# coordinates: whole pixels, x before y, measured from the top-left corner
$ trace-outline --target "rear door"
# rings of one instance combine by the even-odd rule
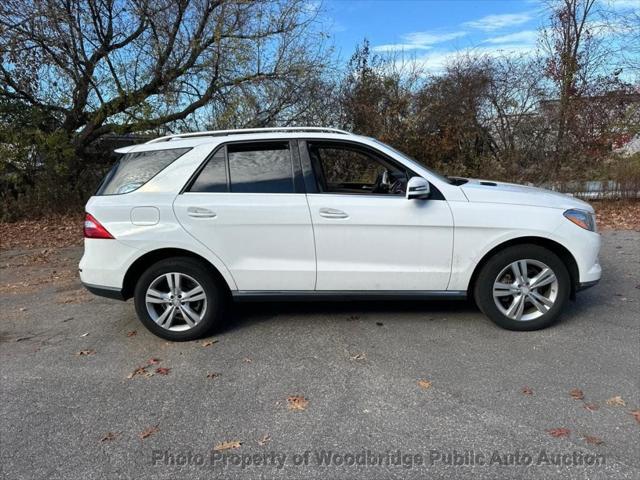
[[[175,199],[174,209],[179,221],[190,234],[205,245],[225,263],[240,291],[270,291],[313,290],[315,286],[315,249],[310,214],[305,195],[298,154],[289,141],[229,143],[220,147],[213,153],[185,191]]]
[[[451,270],[453,239],[453,219],[451,211],[442,194],[433,187],[431,199],[424,200],[406,200],[405,193],[407,179],[415,174],[402,165],[371,148],[349,142],[310,141],[300,142],[316,244],[317,266],[317,291],[441,291],[447,288]]]

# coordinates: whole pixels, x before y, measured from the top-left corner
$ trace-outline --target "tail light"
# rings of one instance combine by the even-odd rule
[[[90,214],[86,212],[84,223],[83,234],[84,232],[84,238],[101,239],[113,239],[114,237]]]

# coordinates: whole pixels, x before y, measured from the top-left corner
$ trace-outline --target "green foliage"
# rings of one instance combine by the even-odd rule
[[[55,122],[54,118],[46,112],[17,102],[2,101],[0,107],[0,221],[12,220],[25,216],[32,216],[37,213],[64,212],[72,208],[78,208],[85,199],[87,191],[74,182],[78,169],[79,162],[74,147],[68,134],[59,129],[48,132],[45,127]]]

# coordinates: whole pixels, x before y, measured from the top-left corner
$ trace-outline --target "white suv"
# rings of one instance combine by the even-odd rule
[[[124,154],[86,205],[85,250],[80,265],[81,282],[94,294],[121,299],[134,298],[138,317],[153,333],[170,340],[189,340],[203,336],[223,320],[227,300],[368,299],[451,299],[472,297],[483,312],[500,326],[515,330],[535,330],[552,324],[574,292],[596,283],[602,274],[598,259],[600,244],[592,206],[569,196],[521,185],[440,176],[380,141],[329,128],[280,128],[206,132],[167,136],[116,151]]]

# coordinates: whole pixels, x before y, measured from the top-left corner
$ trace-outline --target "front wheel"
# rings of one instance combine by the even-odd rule
[[[535,245],[515,245],[497,253],[487,261],[480,272],[475,283],[474,295],[479,308],[494,322],[506,329],[523,331],[541,329],[551,325],[557,320],[570,296],[571,280],[567,268],[560,258],[548,249]]]
[[[138,316],[142,322],[150,331],[158,336],[169,340],[178,341],[194,340],[204,336],[220,323],[225,296],[223,291],[209,271],[201,263],[191,258],[179,257],[162,260],[149,267],[140,277],[135,288],[135,305]]]

